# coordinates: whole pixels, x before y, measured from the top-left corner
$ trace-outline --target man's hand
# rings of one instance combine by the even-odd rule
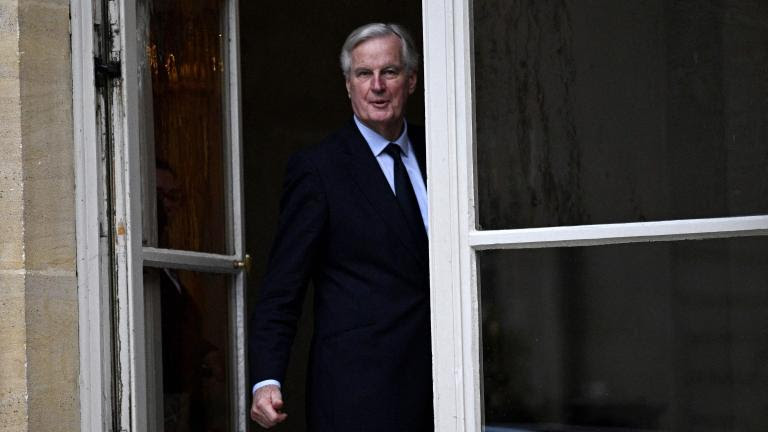
[[[275,385],[267,385],[256,390],[253,395],[253,400],[250,414],[252,419],[264,428],[270,428],[283,421],[287,418],[287,414],[281,412],[283,405],[282,395],[279,387]]]

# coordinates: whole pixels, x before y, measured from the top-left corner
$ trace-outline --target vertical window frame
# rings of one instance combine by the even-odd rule
[[[96,121],[97,117],[96,110],[97,101],[95,77],[93,73],[95,56],[94,7],[92,0],[74,0],[71,5],[71,29],[73,88],[73,111],[75,163],[76,221],[79,346],[79,376],[80,430],[84,432],[110,430],[112,422],[112,410],[111,355],[109,317],[109,284],[106,265],[109,261],[102,233],[104,189],[104,176],[101,159],[101,141]]]
[[[423,0],[423,13],[425,98],[430,229],[430,283],[435,431],[481,431],[482,413],[479,343],[478,291],[474,289],[477,280],[476,257],[470,245],[470,232],[475,226],[474,212],[475,202],[473,169],[474,161],[473,143],[474,120],[472,108],[471,29],[471,4],[462,0]]]

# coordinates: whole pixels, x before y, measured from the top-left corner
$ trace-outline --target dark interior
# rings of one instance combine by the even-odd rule
[[[412,33],[421,52],[421,3],[402,0],[363,2],[346,0],[334,3],[332,8],[327,3],[291,0],[277,3],[240,2],[241,81],[245,186],[246,236],[247,250],[253,257],[253,268],[248,283],[248,302],[250,307],[257,298],[259,283],[264,273],[277,222],[283,174],[286,161],[295,151],[318,141],[351,119],[351,112],[338,59],[341,46],[347,35],[356,27],[371,22],[395,22],[406,26]],[[305,306],[289,368],[287,382],[283,384],[288,420],[273,431],[305,431],[304,398],[305,369],[311,335],[312,317],[310,291]],[[409,122],[424,125],[423,84],[420,77],[419,87],[410,100],[407,114]],[[254,422],[251,428],[259,430]]]

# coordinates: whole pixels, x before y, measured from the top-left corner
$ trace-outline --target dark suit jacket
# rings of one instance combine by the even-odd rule
[[[378,163],[354,123],[350,123],[317,145],[296,154],[288,163],[278,230],[258,302],[252,315],[249,339],[250,372],[252,384],[265,379],[284,380],[291,345],[308,281],[314,283],[314,332],[308,369],[308,424],[312,431],[344,432],[348,431],[425,432],[433,429],[427,236],[410,229]],[[424,131],[409,124],[409,137],[417,155],[422,173],[426,173]]]

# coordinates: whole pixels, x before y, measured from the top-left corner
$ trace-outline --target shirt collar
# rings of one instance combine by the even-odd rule
[[[408,139],[407,130],[408,129],[407,122],[404,118],[404,126],[402,134],[395,141],[390,141],[368,127],[355,116],[353,116],[355,123],[369,146],[374,155],[378,157],[384,150],[390,142],[394,142],[401,147],[404,158],[409,154],[409,147],[410,143]]]

